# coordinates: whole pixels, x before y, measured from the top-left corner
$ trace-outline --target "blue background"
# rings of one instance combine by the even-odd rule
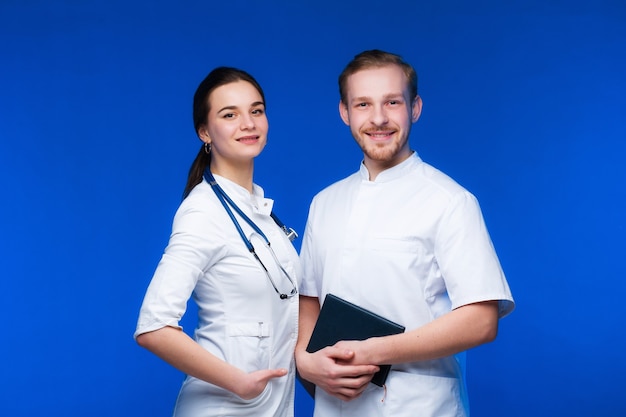
[[[168,416],[183,375],[134,343],[132,335],[143,294],[168,239],[172,218],[180,199],[189,166],[200,145],[191,126],[191,98],[198,83],[216,65],[238,66],[251,72],[266,89],[271,140],[256,164],[255,180],[264,187],[282,219],[302,233],[310,200],[321,188],[357,170],[362,155],[338,115],[336,77],[350,59],[363,49],[380,48],[401,54],[418,69],[424,108],[410,140],[423,159],[452,176],[477,196],[517,303],[517,310],[501,322],[498,340],[468,353],[468,384],[474,416],[625,416],[625,313],[621,297],[626,289],[625,245],[626,177],[626,4],[622,1],[414,1],[382,2],[378,0],[319,2],[271,1],[57,1],[1,0],[0,9],[0,314],[4,324],[0,337],[0,416]],[[310,416],[312,403],[298,387],[297,416]],[[187,331],[193,328],[192,317],[184,318]]]

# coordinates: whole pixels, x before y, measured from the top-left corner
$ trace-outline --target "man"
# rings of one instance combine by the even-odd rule
[[[417,93],[417,76],[414,69],[397,55],[373,49],[357,55],[339,76],[340,94],[339,112],[365,156],[358,172],[320,192],[312,202],[305,233],[301,256],[305,281],[301,284],[300,329],[295,358],[301,378],[316,384],[315,416],[438,416],[467,416],[469,412],[464,380],[464,350],[492,341],[496,337],[499,319],[513,310],[514,302],[487,231],[476,198],[447,176],[424,162],[409,147],[410,126],[420,117],[423,102]],[[363,341],[342,341],[313,353],[307,353],[306,348],[320,311],[320,303],[329,292],[405,326],[407,331],[398,335],[371,338]],[[393,364],[383,388],[368,383],[380,364]]]

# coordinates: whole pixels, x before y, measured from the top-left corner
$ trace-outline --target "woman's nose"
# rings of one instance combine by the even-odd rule
[[[242,116],[241,121],[241,128],[244,129],[251,129],[255,127],[254,117],[253,119],[252,115],[246,114]]]

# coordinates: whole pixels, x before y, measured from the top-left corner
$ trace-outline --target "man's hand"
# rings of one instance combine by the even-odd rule
[[[368,340],[360,341],[353,340],[349,341],[340,341],[335,344],[334,347],[342,351],[349,351],[353,354],[347,359],[342,361],[341,364],[346,365],[367,365],[371,364],[375,362],[369,353],[368,342],[374,339],[366,339]]]
[[[378,366],[372,365],[350,365],[354,357],[354,351],[330,346],[313,353],[308,353],[304,351],[298,353],[297,358],[298,369],[302,377],[311,382],[331,395],[345,401],[349,401],[356,398],[364,391],[374,374],[379,370]]]

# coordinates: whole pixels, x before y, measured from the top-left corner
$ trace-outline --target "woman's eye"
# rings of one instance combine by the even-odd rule
[[[260,115],[264,114],[264,110],[262,109],[254,109],[253,111],[252,109],[252,114],[256,115]]]
[[[234,118],[235,116],[235,114],[233,113],[227,113],[223,115],[223,118],[227,119]]]

